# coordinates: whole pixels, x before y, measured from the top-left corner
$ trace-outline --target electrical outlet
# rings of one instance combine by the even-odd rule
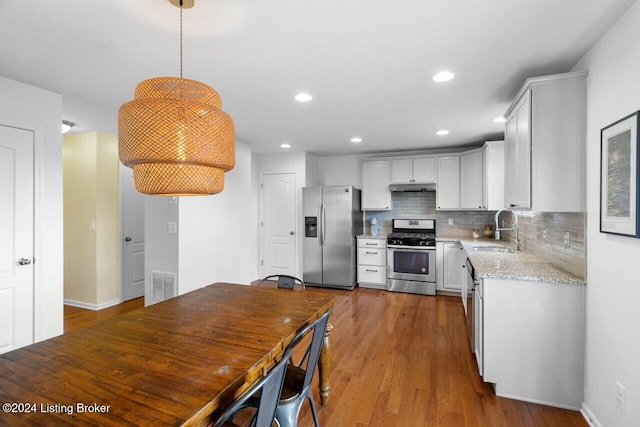
[[[547,227],[543,227],[542,232],[542,239],[543,241],[547,241]]]
[[[448,218],[448,225],[454,225],[454,219],[452,218]]]
[[[624,386],[619,382],[616,382],[616,403],[621,412],[624,414],[626,410],[625,405],[626,407],[626,390]]]
[[[571,245],[570,234],[567,230],[564,235],[564,248],[570,248]]]

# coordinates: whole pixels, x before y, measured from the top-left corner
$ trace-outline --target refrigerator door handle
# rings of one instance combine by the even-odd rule
[[[323,246],[324,244],[324,206],[322,202],[320,205],[319,219],[320,229],[320,246]]]

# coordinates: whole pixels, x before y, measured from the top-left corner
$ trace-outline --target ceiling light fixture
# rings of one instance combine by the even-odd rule
[[[284,149],[291,148],[291,145],[286,143],[284,143],[279,146],[282,148],[286,148]]]
[[[75,125],[75,123],[66,120],[62,120],[61,127],[61,133],[64,134],[68,133]]]
[[[300,93],[299,93],[295,96],[295,100],[299,102],[308,102],[312,100],[312,96],[311,95],[307,93],[302,92]]]
[[[436,133],[436,135],[441,136],[447,135],[449,134],[449,130],[443,129],[442,130],[438,130]]]
[[[496,118],[495,117],[494,122],[498,123],[502,123],[506,122],[506,118],[502,116]]]
[[[362,142],[362,138],[358,137],[354,137],[349,140],[353,143],[360,143]]]
[[[447,71],[442,71],[433,76],[433,80],[436,82],[445,82],[450,80],[454,78],[455,75],[451,72]]]
[[[193,0],[168,0],[180,9],[180,77],[160,77],[144,80],[137,85],[133,99],[120,107],[118,120],[119,134],[119,157],[124,165],[132,168],[137,191],[147,194],[167,196],[206,195],[220,193],[224,187],[224,174],[235,166],[234,125],[232,118],[223,111],[219,94],[208,85],[182,77],[182,21],[183,9],[193,7]]]

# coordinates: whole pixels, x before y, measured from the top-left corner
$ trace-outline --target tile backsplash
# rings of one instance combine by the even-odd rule
[[[518,212],[520,249],[532,252],[546,261],[563,270],[582,278],[586,277],[585,213]],[[382,234],[392,233],[392,218],[436,218],[436,235],[442,236],[466,238],[472,237],[473,229],[480,229],[481,233],[487,223],[493,227],[496,211],[436,211],[436,192],[392,192],[392,211],[365,211],[365,223],[364,232],[369,234],[371,218],[376,218]],[[515,239],[512,231],[502,231],[501,240],[511,242]],[[510,216],[504,213],[505,226],[510,227]],[[450,219],[454,224],[449,224]]]
[[[436,192],[392,192],[392,203],[393,209],[389,211],[365,211],[365,232],[370,233],[370,221],[374,216],[377,220],[382,234],[392,233],[392,219],[397,218],[436,218],[436,235],[456,237],[471,237],[474,229],[483,229],[486,224],[493,224],[495,211],[436,211]],[[452,219],[453,224],[449,225],[449,219]]]
[[[586,278],[586,265],[585,261],[586,247],[585,240],[586,214],[581,212],[560,213],[548,212],[519,212],[518,218],[519,226],[519,238],[521,250],[532,252],[546,261],[563,270],[582,278]],[[513,241],[515,236],[512,231],[504,231],[501,240]]]

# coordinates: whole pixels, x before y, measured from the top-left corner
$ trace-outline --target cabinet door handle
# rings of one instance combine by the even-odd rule
[[[511,208],[512,206],[512,208],[517,206],[517,204],[515,204],[511,203],[510,206]]]
[[[368,251],[364,253],[368,254],[378,254],[378,252],[374,252]]]
[[[379,244],[375,243],[365,243],[366,245],[371,246],[376,246]]]
[[[366,269],[367,272],[378,272],[378,270],[376,269]]]

